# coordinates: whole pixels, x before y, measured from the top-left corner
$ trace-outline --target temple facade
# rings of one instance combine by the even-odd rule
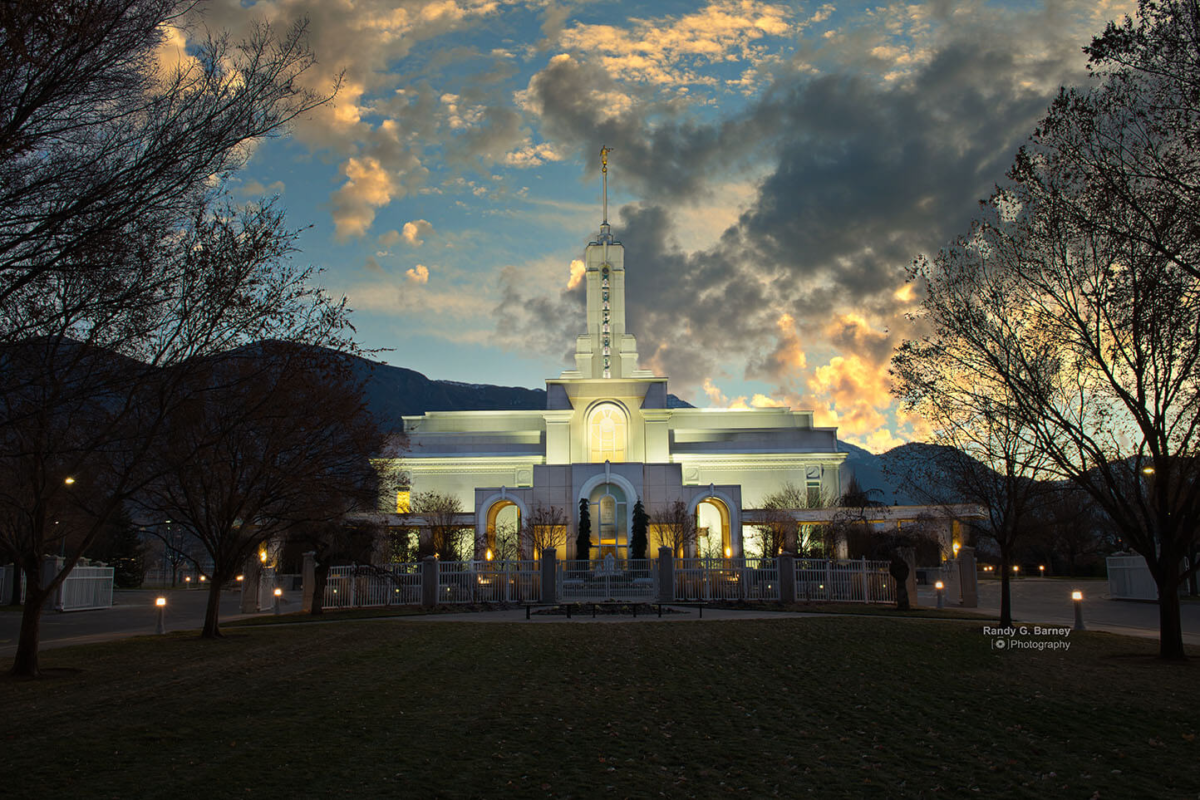
[[[475,558],[494,549],[498,525],[519,525],[538,509],[557,509],[570,522],[558,558],[629,557],[634,505],[640,499],[650,516],[681,503],[695,520],[699,536],[686,548],[705,556],[775,555],[748,552],[742,525],[769,495],[791,483],[813,504],[841,495],[840,467],[847,455],[838,449],[836,428],[814,426],[812,412],[775,408],[744,410],[673,408],[668,403],[668,378],[639,367],[636,338],[627,329],[625,294],[626,263],[624,246],[612,236],[606,211],[598,236],[585,249],[586,328],[576,339],[574,368],[546,381],[547,408],[535,411],[437,411],[403,419],[407,446],[400,463],[380,465],[401,470],[408,480],[395,499],[395,526],[423,523],[410,506],[411,497],[430,492],[455,497],[463,510],[461,523],[475,528]],[[590,554],[575,553],[575,537],[581,500],[588,503],[593,548]]]

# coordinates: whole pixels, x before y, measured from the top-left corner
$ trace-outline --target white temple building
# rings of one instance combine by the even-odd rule
[[[477,559],[492,546],[500,516],[527,518],[534,507],[557,507],[571,521],[561,558],[628,557],[634,505],[639,498],[650,515],[681,500],[697,520],[700,536],[694,550],[737,557],[743,554],[743,523],[767,496],[789,484],[802,488],[814,500],[841,496],[840,467],[847,454],[839,452],[836,428],[814,426],[812,412],[775,408],[744,410],[669,408],[667,377],[639,368],[636,339],[626,327],[626,250],[611,234],[606,211],[597,238],[585,247],[586,330],[576,338],[575,367],[546,382],[547,408],[534,411],[437,411],[403,419],[408,444],[400,465],[410,484],[396,498],[395,526],[421,525],[416,514],[409,514],[409,496],[433,491],[457,498],[475,526]],[[593,550],[587,556],[573,552],[580,500],[589,501]]]

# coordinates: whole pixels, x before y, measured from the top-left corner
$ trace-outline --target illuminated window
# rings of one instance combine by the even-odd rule
[[[397,492],[396,513],[402,513],[400,514],[410,513],[411,509],[411,494],[410,490],[402,490]]]
[[[598,464],[607,460],[615,463],[626,461],[627,426],[624,414],[621,409],[612,404],[602,404],[594,409],[591,415],[589,424],[590,436],[590,461]]]
[[[628,558],[628,517],[629,511],[625,494],[619,486],[610,484],[600,486],[593,490],[590,496],[591,512],[594,523],[594,538],[600,559],[610,554],[619,559]]]

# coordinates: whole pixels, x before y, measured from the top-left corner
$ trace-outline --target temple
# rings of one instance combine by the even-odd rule
[[[626,250],[613,235],[607,219],[607,149],[601,152],[605,185],[604,216],[597,236],[585,247],[586,329],[576,339],[574,368],[546,381],[547,408],[534,411],[437,411],[403,419],[408,446],[398,467],[408,479],[395,498],[395,526],[422,523],[410,510],[410,498],[429,491],[456,498],[463,512],[462,525],[475,527],[475,559],[495,549],[498,525],[520,526],[537,509],[558,509],[570,524],[559,558],[629,557],[634,505],[640,499],[650,516],[681,503],[695,519],[698,535],[680,555],[775,555],[754,553],[742,530],[768,495],[791,484],[811,507],[841,494],[840,467],[847,454],[839,452],[836,428],[814,426],[812,412],[775,408],[744,410],[677,408],[668,403],[668,378],[639,367],[636,338],[626,327]],[[592,553],[575,553],[575,528],[583,499],[590,508]],[[535,555],[526,541],[520,546],[525,557]]]

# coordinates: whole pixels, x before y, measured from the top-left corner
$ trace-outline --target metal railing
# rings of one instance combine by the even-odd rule
[[[396,605],[419,604],[421,599],[421,582],[420,563],[400,563],[375,566],[362,565],[336,566],[330,568],[322,601],[325,608],[378,607]]]
[[[743,600],[778,600],[780,596],[778,566],[774,559],[736,557],[738,558],[693,558],[675,559],[675,599],[684,601]]]
[[[796,571],[796,597],[798,601],[884,603],[895,602],[895,583],[888,571],[889,561],[797,559],[795,563]]]
[[[476,602],[493,603],[509,602],[522,603],[539,602],[541,595],[541,579],[540,562],[529,560],[513,560],[511,561],[492,561],[474,562],[474,589]]]
[[[558,597],[564,602],[603,601],[630,601],[645,602],[655,598],[657,572],[652,561],[648,559],[617,559],[611,555],[600,561],[574,560],[560,562],[557,573],[558,587]]]

